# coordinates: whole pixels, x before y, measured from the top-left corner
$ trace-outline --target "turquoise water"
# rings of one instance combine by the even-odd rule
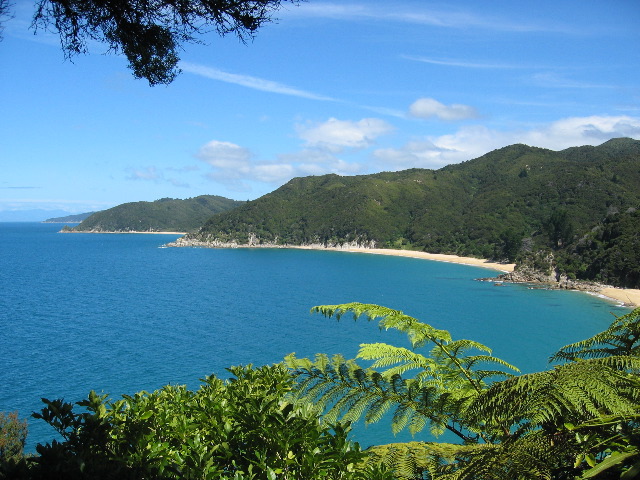
[[[319,353],[341,353],[353,358],[362,342],[382,341],[405,345],[403,336],[378,330],[375,324],[344,319],[340,322],[308,313],[311,306],[358,301],[386,305],[452,332],[455,338],[471,338],[494,348],[494,354],[520,367],[524,372],[546,368],[548,357],[563,345],[592,335],[608,326],[612,312],[619,315],[629,311],[595,297],[575,292],[531,290],[519,285],[496,286],[473,279],[491,275],[487,269],[438,262],[369,254],[279,249],[178,249],[161,247],[178,235],[57,234],[61,225],[30,223],[0,223],[0,411],[18,411],[23,418],[42,407],[40,397],[79,401],[93,388],[116,397],[173,383],[197,387],[200,378],[213,373],[225,377],[225,367],[241,364],[266,364],[280,361],[288,352],[307,357]],[[385,426],[355,429],[355,438],[365,445],[394,440]],[[28,449],[53,438],[53,431],[41,421],[31,420]]]

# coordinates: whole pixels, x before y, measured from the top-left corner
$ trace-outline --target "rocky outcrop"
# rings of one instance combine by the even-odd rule
[[[223,240],[213,237],[204,237],[197,234],[193,235],[186,235],[177,239],[173,242],[166,244],[167,247],[189,247],[212,248],[298,248],[321,249],[325,248],[338,249],[370,249],[377,248],[376,242],[372,240],[358,240],[343,242],[321,242],[318,240],[314,242],[298,244],[279,243],[277,238],[273,241],[264,241],[254,234],[250,234],[246,243],[242,243],[235,240]]]
[[[586,291],[596,293],[607,286],[595,282],[572,279],[559,272],[552,252],[537,252],[516,265],[515,269],[511,272],[501,274],[494,278],[479,279],[489,281],[533,284],[548,288]]]
[[[564,275],[547,274],[548,273],[527,269],[520,269],[517,268],[512,272],[501,274],[494,278],[482,279],[489,281],[518,283],[537,284],[548,288],[586,291],[596,293],[607,286],[594,282],[572,279]]]

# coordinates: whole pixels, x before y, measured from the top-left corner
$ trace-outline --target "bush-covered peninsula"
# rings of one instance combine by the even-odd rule
[[[78,232],[157,232],[161,231],[176,232],[190,232],[195,230],[214,214],[227,211],[242,205],[244,202],[213,195],[204,195],[184,200],[180,199],[164,198],[151,202],[140,201],[122,204],[106,210],[94,213],[74,228],[66,228],[65,231]]]
[[[368,247],[397,248],[514,261],[545,271],[549,274],[636,288],[640,285],[640,214],[636,210],[640,205],[640,141],[627,138],[609,140],[598,147],[586,146],[555,151],[518,144],[505,147],[469,161],[435,170],[419,169],[346,177],[333,174],[296,178],[273,192],[230,211],[213,216],[198,231],[181,238],[177,245],[294,245],[317,244],[324,246],[355,244]]]
[[[73,214],[61,217],[48,218],[41,223],[79,223],[81,222],[96,212],[85,212],[87,213]]]

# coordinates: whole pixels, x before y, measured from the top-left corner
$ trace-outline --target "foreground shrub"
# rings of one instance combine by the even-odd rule
[[[331,426],[321,424],[317,410],[311,405],[296,405],[285,400],[294,380],[282,365],[254,367],[230,367],[231,379],[224,381],[214,376],[207,377],[198,390],[192,391],[183,386],[166,386],[152,393],[141,392],[114,402],[91,391],[88,399],[74,405],[58,400],[43,400],[47,407],[33,416],[44,420],[56,429],[64,440],[38,446],[29,478],[100,479],[244,479],[287,480],[386,478],[375,468],[360,466],[365,455],[358,445],[348,440],[348,425],[337,423]],[[83,407],[80,413],[76,407]]]

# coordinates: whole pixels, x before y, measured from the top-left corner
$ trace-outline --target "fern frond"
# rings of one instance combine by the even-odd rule
[[[364,360],[375,360],[370,368],[382,368],[397,364],[397,366],[384,372],[385,376],[391,376],[397,374],[402,374],[409,370],[415,369],[434,370],[436,366],[433,360],[411,350],[382,343],[375,343],[373,344],[361,344],[357,357]]]
[[[469,350],[473,349],[481,351],[486,353],[490,355],[492,351],[490,348],[481,343],[472,340],[464,339],[460,339],[458,340],[452,341],[447,344],[447,347],[450,352],[455,355],[460,355],[464,353]]]
[[[637,377],[631,376],[610,367],[606,363],[613,363],[611,359],[592,359],[558,366],[552,370],[524,375],[493,384],[490,388],[476,398],[469,408],[469,413],[478,420],[483,419],[487,422],[507,426],[510,430],[517,427],[518,423],[525,419],[532,425],[540,426],[544,424],[570,420],[580,422],[605,414],[620,415],[633,415],[638,412],[640,396]]]
[[[379,327],[386,330],[393,329],[406,333],[409,337],[415,349],[428,341],[436,340],[443,342],[450,342],[451,338],[450,333],[445,330],[440,330],[433,327],[405,314],[401,311],[373,304],[366,304],[355,302],[346,304],[336,305],[315,306],[311,310],[312,313],[321,313],[328,318],[334,317],[339,321],[345,313],[352,313],[354,320],[364,316],[369,321],[380,319],[379,323]]]
[[[637,308],[631,312],[614,320],[608,329],[593,336],[585,340],[567,345],[561,348],[555,355],[551,357],[550,361],[595,358],[600,358],[608,356],[640,356],[640,308]]]
[[[472,369],[476,367],[476,364],[482,364],[499,365],[506,368],[519,373],[520,371],[517,367],[499,358],[489,355],[475,355],[464,358],[462,365],[467,369]],[[503,372],[504,375],[510,375],[509,373]]]

